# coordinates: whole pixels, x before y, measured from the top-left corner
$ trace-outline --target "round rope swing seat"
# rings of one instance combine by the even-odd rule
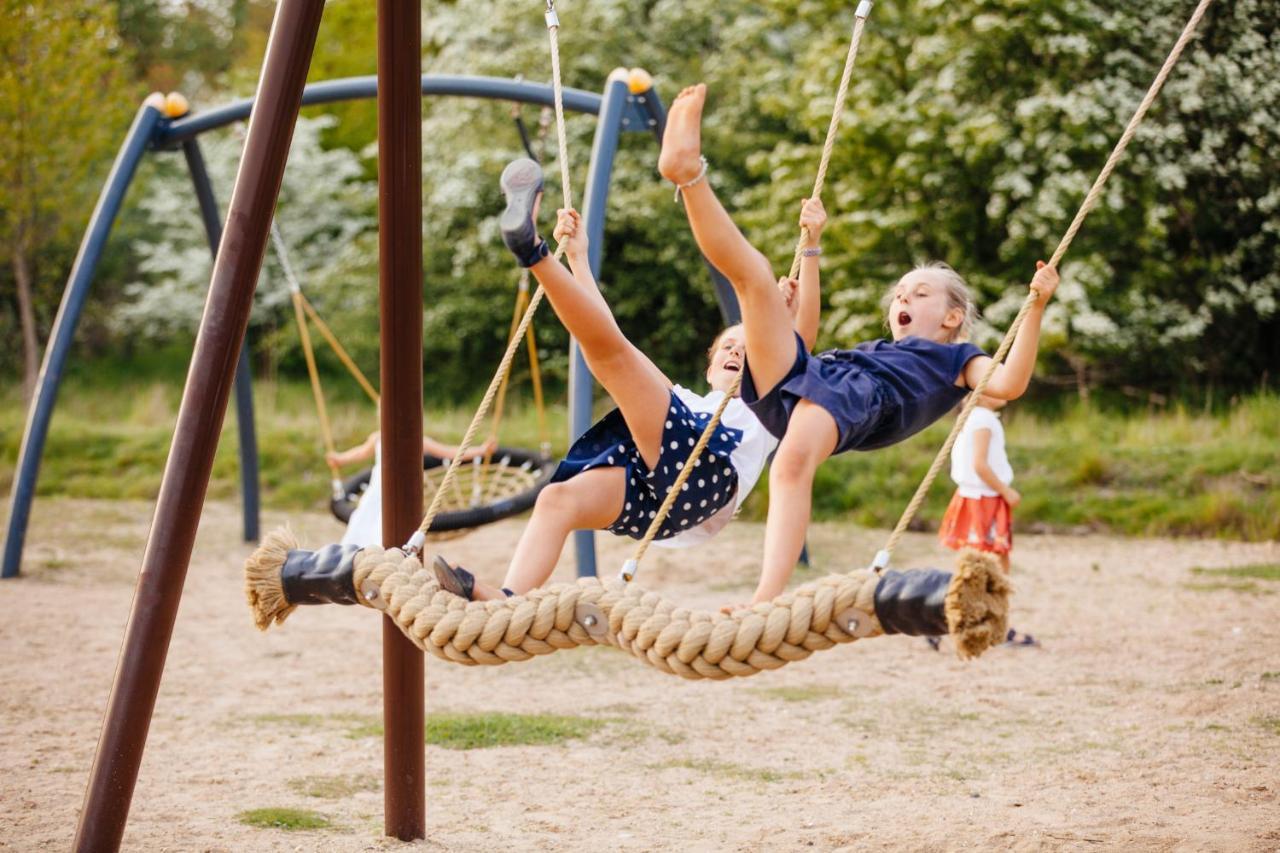
[[[511,447],[498,447],[488,461],[478,458],[460,468],[458,476],[450,483],[443,498],[443,509],[433,519],[428,532],[434,539],[437,534],[462,531],[499,521],[532,508],[540,492],[550,481],[556,467],[555,460],[536,451]],[[355,473],[342,482],[342,495],[331,498],[330,509],[337,520],[347,523],[368,486],[372,475],[372,468]],[[443,482],[449,461],[424,453],[424,503],[430,503]]]

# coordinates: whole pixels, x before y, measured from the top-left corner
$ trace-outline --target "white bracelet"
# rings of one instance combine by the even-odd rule
[[[801,252],[802,257],[817,257],[822,255],[822,251],[821,247],[803,248]]]
[[[700,171],[694,178],[687,182],[682,184],[677,184],[674,194],[673,202],[679,202],[682,190],[696,185],[706,179],[708,167],[708,162],[706,156],[700,156]]]

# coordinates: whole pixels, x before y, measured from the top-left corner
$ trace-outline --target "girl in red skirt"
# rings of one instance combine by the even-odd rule
[[[1012,511],[1021,501],[1021,495],[1011,487],[1013,472],[1006,453],[1004,431],[998,413],[1007,401],[982,395],[953,446],[951,453],[951,476],[957,487],[940,527],[939,536],[943,545],[954,550],[970,547],[997,555],[1005,572],[1009,572],[1009,556],[1012,545]]]
[[[1009,572],[1012,543],[1012,512],[1021,501],[1021,494],[1011,486],[1013,471],[1006,454],[1004,430],[998,413],[1007,401],[982,395],[953,446],[951,454],[951,476],[958,486],[940,526],[939,537],[943,545],[954,550],[970,548],[997,555],[1005,572]],[[1019,645],[1037,645],[1033,637],[1010,629],[1006,642]]]

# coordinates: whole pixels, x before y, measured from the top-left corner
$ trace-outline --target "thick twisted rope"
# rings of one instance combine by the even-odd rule
[[[692,473],[694,464],[706,447],[719,424],[730,401],[738,396],[742,378],[740,373],[717,406],[700,437],[630,559],[624,563],[620,576],[625,581],[631,581],[638,570],[638,565],[667,518],[685,483]],[[811,198],[820,198],[825,185],[826,177],[840,126],[855,61],[871,3],[863,0],[855,14],[855,21],[815,179]],[[808,236],[808,228],[803,226],[795,248],[789,277],[796,278],[802,261],[802,251]]]
[[[487,602],[470,602],[441,590],[434,575],[416,557],[399,550],[370,547],[355,557],[354,584],[362,600],[387,614],[414,644],[441,659],[466,665],[498,665],[585,645],[613,645],[663,672],[691,679],[720,679],[748,676],[809,657],[813,652],[883,633],[875,614],[874,594],[879,578],[869,570],[825,577],[748,610],[729,615],[678,607],[659,596],[618,580],[605,585],[594,577],[534,590],[522,596]],[[972,657],[1004,639],[1009,585],[990,555],[965,552],[947,594],[946,618],[961,657]],[[287,612],[260,618],[259,628],[288,616]]]
[[[496,371],[460,443],[459,448],[430,504],[418,529],[404,549],[408,553],[419,554],[428,529],[442,507],[443,497],[453,483],[463,456],[472,445],[483,421],[510,369],[516,353],[545,294],[544,289],[540,284],[532,296],[521,320],[510,340]],[[559,22],[552,3],[548,0],[546,18],[549,35],[553,81],[553,88],[561,178],[563,207],[572,207],[572,199],[559,58],[558,35]],[[565,251],[563,243],[555,252],[554,258],[558,263]]]
[[[1095,206],[1107,181],[1198,25],[1213,0],[1201,0],[1197,6],[1096,179],[1047,265],[1056,267],[1066,253],[1085,219]],[[887,567],[894,551],[932,486],[970,414],[1001,361],[1007,354],[1025,318],[1038,299],[1038,293],[1032,288],[1006,333],[990,364],[966,401],[951,431],[881,551],[876,555],[874,566],[878,569]]]

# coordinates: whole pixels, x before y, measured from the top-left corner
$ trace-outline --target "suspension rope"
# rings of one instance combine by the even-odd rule
[[[888,566],[893,553],[940,471],[969,416],[998,366],[1007,354],[1022,323],[1038,299],[1038,292],[1032,287],[984,374],[967,399],[951,431],[881,551],[875,557],[872,566],[878,573]],[[1049,261],[1047,266],[1056,267],[1066,253],[1085,219],[1095,206],[1106,183],[1168,76],[1213,0],[1200,0],[1182,32],[1103,167]]]
[[[326,453],[326,463],[331,472],[331,491],[334,498],[339,498],[344,494],[339,467],[331,458],[336,452],[331,426],[315,359],[314,350],[305,319],[304,298],[286,255],[282,250],[283,243],[277,223],[272,219],[271,234],[288,284],[300,341],[303,351],[321,430],[322,439]]]
[[[354,379],[355,379],[372,403],[376,405],[380,402],[380,395],[336,337],[329,326],[321,317],[305,294],[299,291],[303,308],[322,336]]]
[[[299,335],[307,367],[326,454],[326,462],[331,471],[331,486],[334,497],[339,497],[343,493],[340,471],[331,454],[336,454],[336,448],[316,364],[312,343],[306,325],[300,291],[292,291],[291,297],[296,319],[299,329]]]
[[[335,336],[330,328],[323,320],[302,290],[299,280],[292,266],[289,253],[277,223],[273,220],[271,226],[271,235],[272,243],[296,307],[299,298],[306,314],[316,325],[317,329],[353,377],[360,385],[375,406],[379,401],[379,395],[370,382]],[[300,337],[308,337],[308,341],[303,348],[309,346],[309,339],[304,323],[300,318],[298,322]]]
[[[540,285],[532,296],[516,331],[510,338],[507,348],[466,432],[459,444],[459,448],[431,502],[418,529],[401,550],[408,555],[415,556],[421,554],[427,531],[441,508],[444,495],[456,477],[461,458],[472,445],[482,422],[512,364],[516,350],[525,336],[535,314],[545,295],[544,288]],[[559,19],[552,0],[547,0],[544,18],[549,34],[556,125],[561,176],[562,207],[572,208],[572,196],[569,170],[567,137],[565,126],[558,40]],[[563,243],[556,248],[554,259],[558,263],[566,250]]]
[[[707,425],[630,559],[625,562],[620,573],[621,580],[629,582],[634,578],[640,562],[668,516],[693,468],[717,428],[730,401],[738,396],[743,375],[739,373],[717,407]],[[840,126],[853,69],[866,21],[872,7],[870,0],[862,0],[855,13],[855,20],[847,53],[817,171],[811,198],[821,198],[828,170]],[[789,277],[796,278],[802,261],[802,251],[808,238],[808,228],[803,226],[795,248]]]

